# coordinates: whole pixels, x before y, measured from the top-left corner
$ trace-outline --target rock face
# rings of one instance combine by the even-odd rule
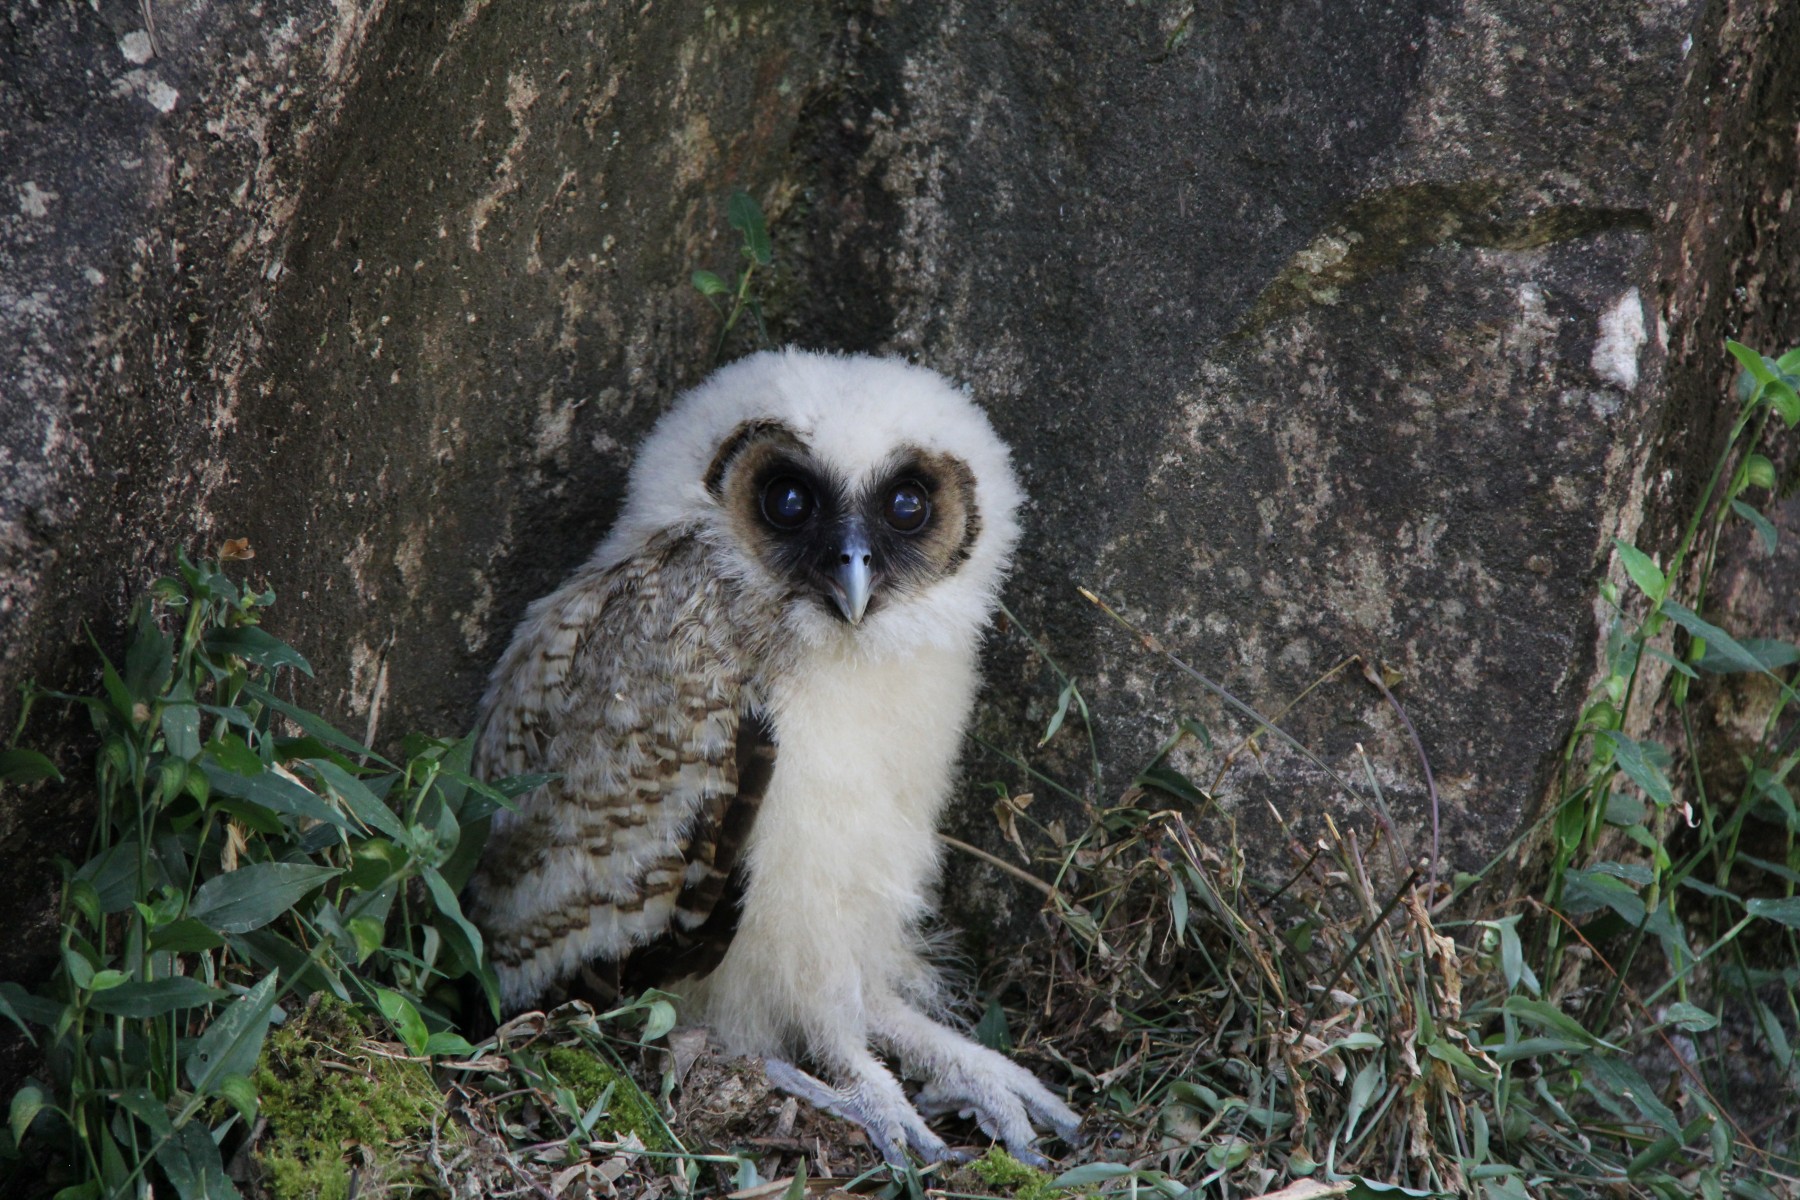
[[[1103,794],[1115,794],[1186,715],[1227,744],[1246,731],[1078,596],[1079,583],[1263,711],[1276,711],[1349,654],[1386,667],[1435,774],[1446,863],[1479,865],[1531,815],[1594,666],[1594,592],[1614,533],[1655,545],[1710,457],[1730,376],[1717,348],[1741,326],[1767,344],[1796,342],[1793,83],[1800,10],[1777,0],[1585,4],[1564,12],[1516,1],[1255,5],[829,4],[272,0],[105,3],[12,7],[0,34],[0,683],[80,677],[82,620],[106,633],[174,549],[248,536],[279,599],[277,625],[320,669],[313,700],[360,734],[460,731],[517,614],[588,552],[615,512],[633,444],[675,393],[710,369],[718,323],[686,277],[733,261],[724,198],[739,185],[760,197],[777,233],[771,331],[803,346],[908,354],[974,386],[1015,448],[1035,501],[1010,605],[1094,704]],[[1359,776],[1362,743],[1416,853],[1431,845],[1428,791],[1396,709],[1351,665],[1309,696],[1286,723],[1336,769]],[[1219,792],[1274,859],[1281,839],[1258,824],[1268,798],[1304,833],[1323,813],[1367,824],[1367,807],[1280,749],[1236,759]],[[0,797],[0,854],[30,867],[5,902],[15,925],[43,912],[55,876],[42,866],[86,820],[49,791]],[[1029,751],[1057,699],[1046,664],[1018,638],[998,640],[985,737]],[[1087,744],[1073,725],[1036,759],[1063,779],[1087,777]],[[1184,744],[1173,760],[1208,785],[1218,758]],[[979,754],[970,774],[1029,787],[1010,764]],[[970,802],[965,829],[986,839],[984,804]],[[8,947],[0,977],[27,965]]]

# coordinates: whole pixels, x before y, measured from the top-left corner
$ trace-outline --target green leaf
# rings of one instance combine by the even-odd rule
[[[168,1105],[158,1099],[146,1088],[139,1087],[122,1091],[117,1098],[120,1106],[144,1123],[152,1133],[161,1138],[172,1138],[174,1130],[169,1117]]]
[[[1364,1030],[1346,1035],[1327,1046],[1327,1051],[1371,1049],[1380,1047],[1384,1043],[1378,1035]]]
[[[1608,824],[1621,827],[1642,825],[1648,813],[1648,808],[1635,796],[1621,792],[1609,793],[1603,820]]]
[[[1346,1109],[1344,1136],[1347,1140],[1356,1132],[1360,1118],[1367,1109],[1370,1102],[1386,1084],[1385,1068],[1380,1056],[1373,1056],[1358,1072],[1352,1081],[1351,1090]]]
[[[1503,1010],[1527,1023],[1535,1025],[1559,1036],[1584,1042],[1589,1045],[1602,1044],[1599,1039],[1584,1029],[1577,1021],[1549,1002],[1513,994],[1504,1001]]]
[[[185,918],[152,930],[149,940],[149,948],[154,951],[167,951],[179,953],[200,952],[216,948],[223,944],[223,939],[202,922],[191,918]]]
[[[479,930],[464,914],[457,896],[439,872],[431,868],[423,868],[421,874],[440,914],[449,924],[439,923],[438,927],[466,964],[473,966],[484,960],[482,935]]]
[[[1671,1134],[1680,1134],[1681,1126],[1674,1114],[1658,1097],[1654,1089],[1621,1054],[1587,1054],[1581,1061],[1587,1086],[1603,1085],[1614,1095],[1628,1100],[1648,1122]]]
[[[238,934],[259,928],[287,912],[309,892],[342,873],[341,869],[294,863],[254,863],[208,880],[195,893],[188,914],[219,933]]]
[[[1793,644],[1775,639],[1747,637],[1739,640],[1738,646],[1764,667],[1772,672],[1800,661],[1800,648]],[[1696,664],[1699,669],[1717,674],[1726,674],[1744,670],[1743,665],[1728,653],[1715,653],[1709,644],[1708,650]]]
[[[411,1054],[422,1055],[429,1037],[429,1032],[415,1005],[406,997],[395,991],[385,988],[376,988],[377,1004]]]
[[[1800,928],[1800,896],[1777,898],[1757,898],[1749,900],[1746,904],[1746,911],[1751,915],[1774,921],[1789,928]]]
[[[218,1147],[214,1142],[205,1122],[195,1119],[176,1131],[175,1137],[157,1150],[156,1160],[181,1200],[241,1200],[240,1194],[225,1174]]]
[[[1674,670],[1680,674],[1689,678],[1697,678],[1697,672],[1692,666],[1676,658],[1655,645],[1647,645],[1642,648],[1646,653],[1670,666]]]
[[[184,1060],[184,1071],[198,1093],[208,1096],[218,1095],[220,1086],[228,1076],[252,1074],[274,1011],[278,973],[271,972],[253,988],[226,1007],[198,1039]]]
[[[398,769],[395,765],[337,729],[322,718],[282,699],[255,683],[250,683],[243,689],[246,696],[287,717],[309,735],[358,757],[368,757],[371,761],[391,769]]]
[[[177,976],[163,979],[127,983],[96,993],[90,1003],[92,1009],[106,1014],[140,1019],[153,1017],[182,1009],[198,1007],[228,998],[229,993],[206,985],[198,980],[187,976]]]
[[[1672,788],[1663,770],[1668,760],[1667,750],[1655,744],[1640,742],[1614,731],[1601,731],[1597,736],[1613,745],[1617,763],[1629,778],[1641,788],[1658,807],[1668,806],[1673,800]]]
[[[1055,1188],[1077,1188],[1091,1186],[1123,1178],[1135,1174],[1135,1169],[1129,1165],[1117,1163],[1095,1162],[1078,1166],[1057,1176],[1050,1184]]]
[[[27,749],[0,750],[0,783],[28,783],[48,779],[63,782],[63,777],[50,759],[41,753]]]
[[[1209,797],[1180,771],[1164,766],[1153,766],[1142,771],[1133,782],[1138,786],[1153,789],[1185,801],[1198,808],[1208,803]]]
[[[1693,636],[1705,639],[1709,658],[1716,654],[1729,664],[1728,670],[1772,674],[1770,667],[1722,629],[1705,621],[1696,614],[1674,601],[1667,601],[1662,609]]]
[[[691,284],[704,296],[728,295],[731,290],[718,275],[710,270],[694,270],[691,276]]]
[[[1493,1072],[1475,1062],[1462,1048],[1443,1038],[1433,1038],[1426,1048],[1429,1056],[1445,1063],[1457,1070],[1475,1077],[1484,1079],[1493,1078]]]
[[[1628,575],[1640,590],[1654,602],[1661,602],[1667,595],[1668,583],[1663,572],[1650,557],[1629,543],[1615,537],[1613,541]]]
[[[1508,1042],[1504,1042],[1483,1046],[1484,1051],[1497,1062],[1506,1063],[1545,1054],[1578,1052],[1591,1048],[1591,1041],[1556,1037],[1530,1037]]]
[[[28,1083],[16,1091],[11,1101],[9,1113],[9,1125],[15,1145],[22,1144],[27,1130],[39,1112],[48,1107],[49,1100],[42,1088],[35,1084]]]
[[[657,999],[650,1002],[641,1037],[643,1042],[651,1042],[663,1037],[675,1026],[677,1015],[675,1008],[668,1000]]]
[[[1720,1021],[1715,1015],[1688,1002],[1676,1002],[1669,1005],[1662,1018],[1662,1023],[1697,1032],[1703,1032],[1717,1027]]]
[[[1766,384],[1775,380],[1777,376],[1761,354],[1733,340],[1728,340],[1726,344],[1728,350],[1758,383]]]
[[[1646,916],[1646,909],[1642,899],[1632,887],[1618,879],[1600,872],[1572,869],[1564,875],[1563,906],[1573,914],[1590,912],[1603,907],[1609,908],[1634,927],[1643,923]]]
[[[467,1056],[475,1050],[475,1046],[459,1034],[448,1031],[438,1031],[430,1034],[425,1042],[424,1053],[430,1056]]]
[[[247,1121],[254,1121],[259,1107],[259,1099],[252,1080],[242,1075],[231,1075],[222,1080],[219,1086],[219,1094]]]
[[[1059,697],[1058,705],[1038,746],[1042,748],[1053,738],[1063,725],[1074,696],[1075,686],[1072,681],[1063,688]]]
[[[742,234],[745,251],[757,264],[767,266],[772,262],[772,248],[764,215],[757,201],[746,191],[739,189],[733,192],[728,202],[728,223]]]
[[[1015,1047],[1005,1012],[997,998],[990,998],[974,1031],[975,1040],[987,1048],[1003,1053],[1010,1053]]]
[[[339,811],[302,785],[272,770],[265,769],[254,775],[246,776],[220,767],[208,760],[202,760],[201,768],[211,790],[221,795],[239,798],[278,814],[298,819],[317,821],[350,832],[355,832],[350,823]]]
[[[259,627],[246,625],[210,633],[205,640],[205,649],[217,658],[231,655],[273,670],[285,667],[293,668],[310,677],[314,673],[308,661],[291,647]]]
[[[1766,393],[1773,408],[1791,430],[1800,421],[1800,394],[1786,379],[1776,379],[1768,384]]]
[[[1740,500],[1732,500],[1731,509],[1752,525],[1759,537],[1767,554],[1776,551],[1779,536],[1775,527],[1764,514]]]
[[[306,760],[306,766],[315,773],[330,791],[364,827],[402,842],[407,838],[406,826],[381,799],[374,795],[364,783],[328,759]]]

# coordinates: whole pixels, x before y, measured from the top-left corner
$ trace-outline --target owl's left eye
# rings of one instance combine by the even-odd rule
[[[802,482],[796,479],[785,477],[771,481],[764,489],[761,501],[763,515],[776,529],[793,530],[804,524],[814,511],[815,503],[811,490]]]
[[[888,494],[883,515],[890,526],[899,532],[915,532],[923,526],[930,514],[930,502],[924,490],[919,484],[909,482],[897,486]]]

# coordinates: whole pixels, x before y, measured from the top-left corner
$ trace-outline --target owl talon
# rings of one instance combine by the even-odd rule
[[[951,1150],[946,1143],[929,1129],[892,1077],[868,1071],[856,1086],[835,1088],[789,1063],[773,1058],[765,1060],[765,1071],[772,1084],[820,1110],[849,1121],[861,1128],[885,1161],[894,1166],[906,1166],[906,1148],[910,1148],[925,1163],[969,1161],[968,1154]]]

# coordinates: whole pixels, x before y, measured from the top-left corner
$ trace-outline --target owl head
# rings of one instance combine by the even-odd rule
[[[694,528],[713,546],[721,566],[774,607],[787,630],[808,644],[833,644],[875,654],[929,643],[968,644],[987,621],[1018,536],[1017,510],[1022,498],[1005,447],[974,403],[935,372],[896,360],[787,351],[761,353],[728,366],[676,401],[643,444],[633,466],[627,506],[602,551],[603,559],[624,559],[665,529]]]

